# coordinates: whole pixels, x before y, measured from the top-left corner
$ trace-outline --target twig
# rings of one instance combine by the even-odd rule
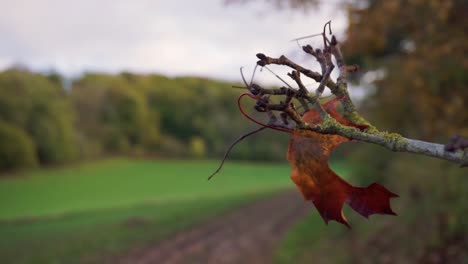
[[[295,70],[300,72],[306,76],[318,82],[322,81],[322,75],[316,72],[309,69],[303,67],[293,62],[283,55],[278,58],[272,58],[265,55],[261,53],[259,53],[256,55],[259,60],[257,63],[258,65],[263,66],[271,64],[284,65],[289,67]],[[331,80],[329,80],[326,85],[331,89],[336,89],[336,83]]]
[[[326,27],[328,26],[331,35],[331,23],[327,22],[324,26],[322,34],[324,45],[323,50],[318,49],[314,50],[310,45],[304,46],[302,50],[316,58],[320,65],[322,74],[300,66],[284,56],[273,58],[261,53],[257,53],[257,65],[264,67],[271,72],[287,86],[276,89],[266,89],[253,83],[255,69],[249,84],[245,79],[241,67],[241,74],[243,81],[250,93],[242,94],[238,99],[238,105],[242,113],[253,122],[263,126],[246,134],[235,141],[228,149],[218,169],[211,175],[209,179],[219,172],[233,147],[242,140],[247,137],[268,128],[284,132],[308,135],[307,131],[312,131],[318,133],[339,135],[351,139],[376,144],[393,151],[414,153],[443,159],[457,163],[463,166],[468,166],[468,156],[464,151],[468,146],[468,139],[459,137],[455,137],[446,145],[405,138],[398,134],[382,132],[373,126],[358,113],[348,93],[347,80],[347,74],[359,70],[358,65],[346,65],[336,37],[332,36],[330,42],[326,36]],[[327,86],[333,95],[340,99],[344,112],[343,117],[352,123],[367,128],[363,131],[340,123],[327,113],[321,105],[319,100]],[[263,124],[249,116],[240,106],[240,100],[244,95],[256,100],[255,109],[260,112],[266,112],[270,120],[268,124]],[[293,103],[293,99],[299,101],[304,109],[308,111],[308,102],[318,109],[322,122],[318,124],[307,124]],[[266,66],[271,64],[283,65],[294,69],[289,75],[296,83],[299,89],[295,89],[279,76],[274,73]],[[301,79],[301,73],[319,83],[314,96],[310,95]],[[339,76],[335,83],[330,76],[335,67],[332,62],[332,55],[335,59],[339,70]],[[272,103],[271,96],[285,97],[278,104]],[[280,120],[277,119],[273,111],[280,112]],[[293,120],[295,124],[290,123],[288,119]]]
[[[209,176],[207,180],[211,180],[211,178],[217,174],[222,168],[231,151],[234,147],[234,146],[240,142],[244,139],[250,136],[262,131],[266,129],[268,127],[261,127],[259,128],[254,130],[247,133],[243,135],[237,139],[232,143],[231,144],[226,151],[220,164],[216,170]]]
[[[407,152],[440,158],[461,164],[468,164],[468,157],[463,150],[468,144],[463,140],[461,144],[459,139],[453,140],[445,146],[440,144],[405,138],[400,135],[385,132],[381,132],[361,116],[358,112],[348,93],[347,80],[347,74],[359,70],[358,65],[346,65],[336,37],[332,36],[330,41],[326,36],[326,28],[329,27],[329,33],[332,34],[331,23],[329,21],[324,25],[322,35],[325,48],[315,50],[309,45],[304,46],[302,50],[316,58],[321,67],[321,74],[301,66],[284,56],[273,58],[261,53],[257,53],[257,65],[264,66],[272,64],[288,66],[294,70],[289,75],[298,85],[298,90],[294,89],[281,78],[275,74],[278,78],[288,86],[277,89],[265,89],[259,86],[250,89],[257,95],[284,96],[285,100],[278,104],[274,104],[269,100],[264,100],[261,96],[257,96],[257,102],[256,109],[263,112],[278,111],[284,124],[288,123],[288,118],[294,121],[296,127],[294,128],[295,133],[301,133],[307,131],[313,131],[319,133],[340,135],[349,139],[362,141],[379,145],[391,150],[401,152]],[[365,132],[355,128],[341,124],[327,113],[320,104],[319,99],[327,86],[333,95],[339,98],[343,106],[343,117],[353,123],[367,128]],[[308,108],[307,101],[317,108],[322,120],[321,124],[307,124],[292,103],[293,98],[298,100],[304,108]],[[301,79],[300,73],[320,83],[313,97],[309,94]],[[334,69],[332,61],[332,56],[336,59],[339,75],[335,83],[329,76]],[[297,41],[306,37],[295,39]]]

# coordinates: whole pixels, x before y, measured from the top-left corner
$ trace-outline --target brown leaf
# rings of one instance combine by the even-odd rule
[[[331,153],[336,147],[350,139],[337,135],[320,134],[310,131],[304,132],[294,133],[289,144],[288,159],[292,166],[291,178],[303,195],[306,200],[311,200],[327,224],[329,220],[334,220],[350,227],[342,211],[343,204],[346,202],[356,211],[365,217],[367,217],[372,214],[388,214],[395,215],[391,208],[389,199],[398,196],[377,183],[374,183],[364,188],[352,186],[337,175],[329,168],[328,161]],[[365,129],[365,126],[355,124],[345,119],[337,112],[336,108],[339,98],[336,98],[326,103],[323,107],[326,111],[339,122],[345,125]],[[304,115],[304,120],[310,124],[317,124],[322,121],[317,110],[311,110]]]

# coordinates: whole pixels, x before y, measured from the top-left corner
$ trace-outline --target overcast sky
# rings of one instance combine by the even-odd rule
[[[324,5],[319,12],[283,11],[275,10],[259,1],[255,4],[239,5],[224,5],[223,0],[185,1],[181,0],[79,0],[0,0],[0,70],[19,64],[37,71],[55,70],[68,76],[75,76],[87,71],[98,71],[114,73],[126,70],[141,73],[157,73],[173,76],[191,75],[230,80],[239,80],[239,66],[246,66],[247,72],[256,63],[255,53],[262,52],[275,57],[283,54],[305,62],[306,58],[312,64],[312,60],[303,54],[291,39],[320,32],[324,23],[332,19],[334,33],[343,33],[347,19],[343,12],[332,11],[333,4]],[[259,76],[268,82],[272,79],[264,73]],[[319,45],[320,39],[310,39],[310,43]]]

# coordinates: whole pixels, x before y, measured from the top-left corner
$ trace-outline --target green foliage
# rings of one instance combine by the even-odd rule
[[[28,135],[34,142],[36,149],[35,159],[45,164],[52,163],[58,163],[73,160],[76,156],[75,132],[73,127],[74,117],[73,112],[66,93],[56,80],[54,81],[43,75],[32,73],[26,71],[11,69],[0,74],[0,120],[6,122],[12,126],[16,127],[20,133]]]
[[[128,73],[122,73],[117,75],[89,73],[73,81],[71,90],[64,90],[62,77],[55,73],[46,75],[15,69],[0,72],[0,120],[18,129],[32,139],[35,150],[34,159],[43,164],[53,164],[67,162],[78,158],[83,159],[114,155],[152,155],[167,158],[193,157],[198,158],[220,158],[230,143],[241,135],[255,127],[242,116],[237,109],[236,98],[242,91],[231,88],[231,83],[191,77],[177,78],[172,79],[158,75],[139,75]],[[230,158],[237,159],[260,160],[283,160],[287,147],[287,136],[281,136],[276,132],[269,132],[248,140],[249,144],[241,143],[233,152]],[[252,111],[253,102],[246,100],[245,108]]]
[[[142,147],[147,153],[167,157],[201,157],[220,158],[231,141],[254,127],[239,113],[235,100],[241,91],[231,88],[231,83],[188,77],[172,79],[157,75],[139,75],[123,73],[117,76],[101,74],[88,74],[75,82],[72,88],[72,99],[78,115],[79,130],[82,135],[84,145],[94,142],[100,146],[101,154],[118,153],[127,153],[138,147]],[[282,136],[280,140],[274,140],[279,133],[271,133],[250,141],[254,144],[241,144],[233,151],[232,158],[240,159],[283,160],[287,146],[287,138]],[[193,138],[200,138],[196,141],[203,142],[203,147],[198,143],[197,155],[193,151]],[[252,102],[246,102],[247,110],[252,106]]]
[[[151,113],[148,107],[143,93],[130,84],[128,79],[117,76],[93,74],[89,74],[76,81],[72,88],[72,99],[77,113],[78,123],[78,128],[84,141],[96,142],[101,145],[101,151],[103,154],[116,153],[127,153],[132,149],[145,145],[149,147],[157,144],[159,139],[159,133],[158,129],[159,121],[156,113]]]
[[[28,135],[22,130],[14,126],[8,124],[4,122],[0,121],[0,169],[14,169],[28,167],[32,167],[37,165],[36,149],[34,143]]]

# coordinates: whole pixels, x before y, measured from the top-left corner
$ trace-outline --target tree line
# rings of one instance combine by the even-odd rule
[[[139,75],[126,72],[116,75],[96,73],[88,73],[73,81],[70,87],[65,87],[63,77],[57,74],[34,73],[23,69],[9,69],[0,73],[0,170],[7,170],[72,162],[80,160],[100,158],[113,155],[148,156],[159,158],[220,158],[229,144],[235,139],[254,127],[238,111],[235,98],[243,91],[232,88],[233,83],[190,77],[170,78],[159,75]],[[287,146],[287,136],[272,132],[265,132],[263,136],[250,139],[248,143],[240,144],[232,154],[232,159],[259,160],[275,160],[284,159]]]

